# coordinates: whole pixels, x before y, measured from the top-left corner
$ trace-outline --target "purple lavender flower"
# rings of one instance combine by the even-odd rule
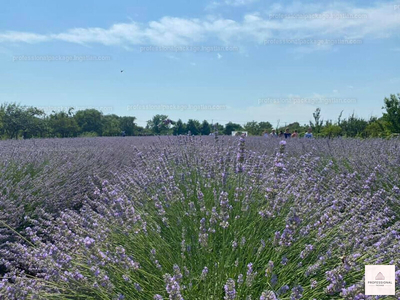
[[[207,276],[208,272],[208,268],[206,267],[204,267],[201,274],[201,280],[204,280]]]
[[[278,299],[273,291],[266,291],[262,292],[261,297],[260,295],[260,300],[278,300]]]
[[[224,300],[233,300],[236,298],[235,281],[232,279],[228,279],[225,285],[224,286],[225,293]]]
[[[137,291],[141,292],[142,290],[142,289],[139,283],[134,283],[134,287]]]
[[[203,217],[200,221],[200,225],[199,242],[202,247],[206,248],[208,245],[208,235],[206,227],[206,219],[204,218]]]
[[[289,291],[289,289],[290,289],[288,285],[286,285],[282,286],[277,292],[277,295],[282,295]]]
[[[181,291],[181,288],[177,280],[169,274],[165,274],[164,276],[164,280],[166,284],[166,290],[169,295],[169,299],[172,300],[182,300],[184,299],[181,294],[180,289]]]
[[[243,285],[244,280],[243,279],[243,274],[239,274],[238,277],[237,281],[238,285],[238,288],[242,283]]]
[[[229,204],[228,195],[228,193],[226,192],[222,192],[220,196],[220,215],[219,217],[221,221],[220,224],[221,227],[225,229],[229,226],[229,221],[228,223],[229,215],[229,211],[231,207]]]
[[[297,300],[301,298],[302,297],[303,289],[300,285],[295,287],[292,289],[291,298],[289,299],[293,300]]]
[[[248,270],[247,269],[246,284],[247,286],[251,286],[253,282],[255,277],[257,274],[257,272],[254,272],[253,268],[253,264],[251,263],[250,262],[247,266]]]

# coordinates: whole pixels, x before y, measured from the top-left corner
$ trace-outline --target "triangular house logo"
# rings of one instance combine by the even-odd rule
[[[396,282],[395,277],[396,279],[395,265],[365,265],[365,295],[371,296],[374,295],[390,295],[394,296],[396,293],[396,288],[395,284]]]

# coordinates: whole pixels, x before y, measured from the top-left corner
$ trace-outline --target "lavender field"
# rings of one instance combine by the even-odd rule
[[[400,283],[400,140],[361,139],[293,139],[286,142],[277,138],[180,136],[176,137],[136,137],[24,140],[0,141],[0,299],[180,299],[268,300],[275,299],[400,299],[400,289],[395,296],[364,296],[364,264],[395,264],[397,289]]]

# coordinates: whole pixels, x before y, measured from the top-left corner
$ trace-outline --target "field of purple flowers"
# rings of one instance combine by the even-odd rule
[[[285,142],[278,139],[223,137],[185,137],[150,137],[28,140],[0,142],[0,299],[172,299],[259,300],[283,299],[400,299],[400,289],[395,296],[364,296],[364,264],[395,264],[397,290],[400,283],[400,140],[362,139],[295,139]]]

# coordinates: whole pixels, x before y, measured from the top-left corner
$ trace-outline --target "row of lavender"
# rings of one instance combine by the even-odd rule
[[[0,299],[312,299],[376,299],[363,295],[363,272],[365,264],[400,264],[400,239],[399,140],[295,140],[287,142],[257,138],[201,137],[148,138],[113,138],[9,141],[0,143]]]

